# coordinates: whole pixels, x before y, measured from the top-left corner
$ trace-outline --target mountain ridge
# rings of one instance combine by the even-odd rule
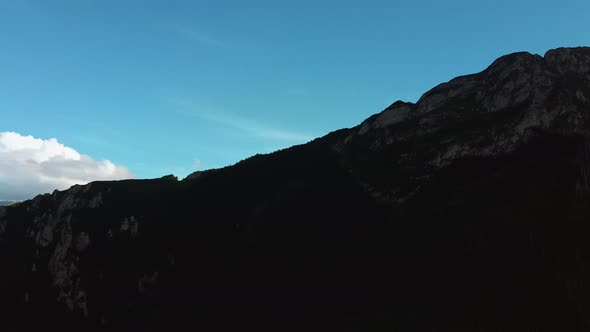
[[[543,57],[521,52],[501,57],[481,72],[452,79],[429,90],[415,104],[398,101],[354,127],[335,131],[310,142],[265,155],[256,155],[229,167],[190,174],[179,182],[173,175],[151,180],[102,181],[42,195],[12,207],[0,207],[0,263],[5,272],[0,278],[4,293],[0,308],[14,328],[29,321],[28,329],[157,330],[186,326],[210,330],[251,327],[285,330],[317,329],[370,330],[393,328],[404,331],[429,330],[590,330],[585,271],[590,271],[590,249],[584,236],[590,235],[588,201],[590,170],[590,47],[549,50]]]

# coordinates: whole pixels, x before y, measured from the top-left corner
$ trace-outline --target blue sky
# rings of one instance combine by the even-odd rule
[[[141,178],[158,177],[172,172],[182,177],[195,170],[229,165],[256,153],[264,153],[301,143],[339,128],[353,126],[397,100],[416,101],[422,93],[437,84],[459,75],[480,71],[502,54],[524,50],[541,54],[554,47],[590,45],[590,1],[475,1],[461,0],[439,1],[276,1],[70,0],[0,0],[0,132],[12,132],[44,139],[55,138],[62,144],[97,160],[109,160]]]

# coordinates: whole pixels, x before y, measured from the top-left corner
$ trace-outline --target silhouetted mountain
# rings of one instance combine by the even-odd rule
[[[13,201],[1,201],[0,199],[0,206],[6,206],[11,205],[17,202]]]
[[[399,101],[354,128],[335,131],[312,142],[266,155],[258,155],[226,168],[196,173],[179,182],[173,175],[159,179],[98,182],[40,196],[15,206],[0,208],[0,291],[5,330],[186,330],[210,330],[437,331],[590,331],[590,48],[566,48],[548,51],[544,57],[521,52],[502,57],[481,73],[459,77],[426,92],[416,104]]]

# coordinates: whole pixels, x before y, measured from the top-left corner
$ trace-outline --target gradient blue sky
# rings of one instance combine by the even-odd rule
[[[184,176],[195,170],[226,166],[256,153],[263,153],[303,142],[336,129],[353,126],[397,100],[416,101],[422,93],[437,84],[459,75],[480,71],[502,54],[523,50],[543,54],[547,49],[563,46],[590,45],[590,1],[485,1],[461,0],[439,1],[276,1],[70,0],[0,0],[0,132],[12,131],[41,138],[55,137],[62,143],[98,160],[107,159],[126,167],[138,177],[156,177],[171,173]]]

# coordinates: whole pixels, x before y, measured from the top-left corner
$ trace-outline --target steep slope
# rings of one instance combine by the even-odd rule
[[[193,174],[181,182],[172,177],[138,181],[97,182],[46,195],[9,207],[0,207],[0,263],[1,311],[8,329],[159,330],[189,326],[202,330],[257,329],[288,330],[487,330],[590,331],[589,281],[590,265],[589,229],[590,105],[590,47],[550,50],[544,57],[521,52],[502,57],[481,73],[459,77],[426,92],[416,104],[397,102],[354,128],[339,130],[307,144],[266,155],[258,155],[227,168]]]

